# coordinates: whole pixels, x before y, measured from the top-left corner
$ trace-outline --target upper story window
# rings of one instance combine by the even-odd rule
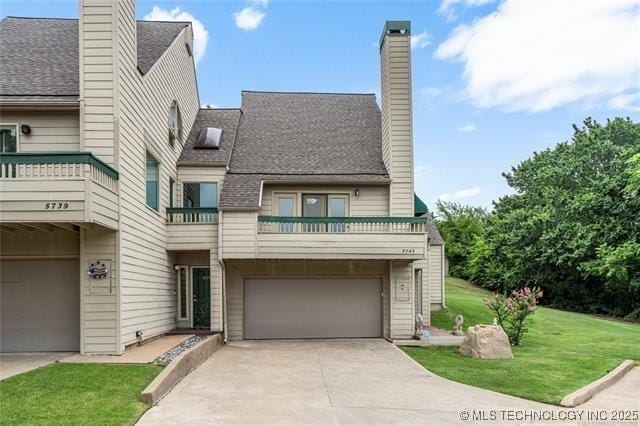
[[[148,151],[146,154],[146,204],[157,211],[159,208],[159,163]]]
[[[191,208],[213,208],[217,207],[217,183],[183,183],[183,206]]]
[[[182,123],[180,110],[177,101],[174,100],[171,105],[169,113],[168,126],[169,124],[169,142],[171,146],[174,146],[176,141],[181,142],[182,140]]]
[[[18,138],[17,125],[0,125],[0,153],[13,153],[17,152]]]

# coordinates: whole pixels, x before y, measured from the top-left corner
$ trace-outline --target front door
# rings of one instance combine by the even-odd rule
[[[201,327],[210,328],[210,320],[211,316],[210,309],[210,272],[209,268],[192,268],[192,275],[193,301],[193,323],[194,327]]]

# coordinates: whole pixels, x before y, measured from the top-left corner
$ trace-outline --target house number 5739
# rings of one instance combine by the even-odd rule
[[[45,209],[50,210],[57,209],[55,210],[66,209],[70,206],[67,202],[46,202],[44,206]]]

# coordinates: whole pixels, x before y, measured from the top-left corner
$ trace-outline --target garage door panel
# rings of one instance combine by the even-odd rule
[[[10,261],[0,261],[0,352],[59,351],[78,351],[80,346],[79,335],[80,311],[79,266],[78,260],[38,260]]]
[[[380,337],[382,332],[382,315],[381,280],[374,278],[297,279],[246,279],[245,284],[245,339],[298,338],[367,337]]]

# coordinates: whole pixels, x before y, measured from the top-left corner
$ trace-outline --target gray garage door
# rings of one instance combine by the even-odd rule
[[[77,260],[1,260],[0,265],[0,352],[74,351],[79,351],[79,300],[80,296],[79,285],[79,264]]]
[[[245,279],[244,292],[244,339],[315,338],[380,337],[382,333],[382,313],[381,280],[373,278],[297,279],[283,279],[279,278],[261,279]]]

